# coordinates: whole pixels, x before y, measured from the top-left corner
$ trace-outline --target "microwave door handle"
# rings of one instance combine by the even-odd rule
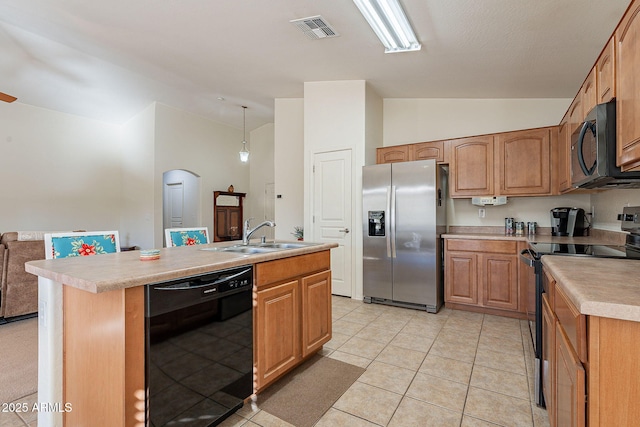
[[[582,126],[578,139],[577,150],[577,154],[580,167],[584,175],[588,177],[592,175],[597,165],[597,159],[595,160],[593,165],[588,169],[585,163],[584,159],[583,150],[584,138],[586,134],[587,130],[591,130],[595,137],[596,132],[595,125],[589,121],[585,121]]]

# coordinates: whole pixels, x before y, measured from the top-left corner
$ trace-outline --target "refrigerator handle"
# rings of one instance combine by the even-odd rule
[[[389,185],[386,190],[386,207],[385,212],[389,215],[388,220],[385,226],[389,229],[386,233],[386,242],[387,258],[391,258],[391,215],[391,188]]]
[[[389,209],[391,219],[390,230],[391,254],[391,258],[396,258],[396,197],[396,186],[391,186],[391,197]]]

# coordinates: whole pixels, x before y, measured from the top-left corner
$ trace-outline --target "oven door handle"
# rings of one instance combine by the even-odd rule
[[[520,260],[529,266],[533,268],[535,265],[535,257],[533,253],[530,249],[523,249],[520,253]],[[530,256],[525,256],[525,255],[529,255]]]

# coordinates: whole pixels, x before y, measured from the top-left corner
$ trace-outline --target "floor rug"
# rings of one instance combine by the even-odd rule
[[[0,325],[0,360],[2,364],[0,371],[0,403],[9,403],[33,393],[37,390],[38,346],[38,319],[33,318],[12,322]]]
[[[322,416],[360,376],[365,370],[359,367],[331,358],[316,355],[299,366],[258,395],[258,407],[263,410],[297,427],[312,427]]]

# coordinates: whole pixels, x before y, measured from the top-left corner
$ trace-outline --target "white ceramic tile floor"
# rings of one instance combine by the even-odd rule
[[[320,351],[323,355],[366,368],[362,375],[318,422],[315,426],[387,426],[392,427],[423,426],[453,426],[457,427],[504,426],[548,427],[546,410],[536,407],[532,400],[533,390],[532,351],[526,322],[515,319],[454,310],[442,309],[437,315],[421,311],[374,304],[333,296],[333,339]],[[244,408],[221,426],[285,426],[290,425],[258,409]]]

